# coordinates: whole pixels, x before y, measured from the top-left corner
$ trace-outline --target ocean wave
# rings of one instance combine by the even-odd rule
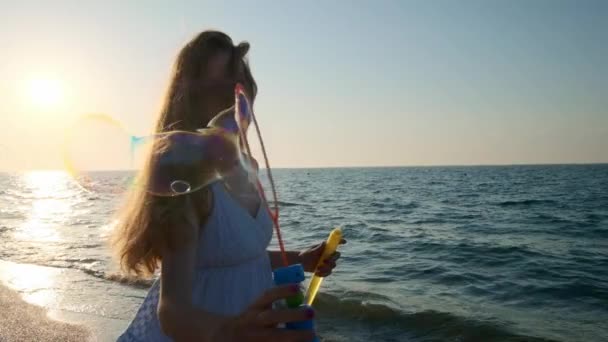
[[[101,244],[80,244],[76,245],[73,245],[65,247],[65,249],[69,250],[74,249],[91,249],[100,247],[104,246]]]
[[[596,213],[589,213],[585,215],[585,220],[592,224],[598,224],[604,221],[608,221],[608,214]]]
[[[420,218],[414,219],[408,223],[416,225],[429,224],[439,224],[446,223],[446,221],[442,219],[435,217],[430,217],[426,218]]]
[[[445,258],[454,264],[480,267],[497,267],[512,264],[527,262],[531,260],[540,260],[545,257],[552,257],[552,255],[547,254],[538,250],[532,249],[525,245],[496,245],[489,243],[479,243],[467,241],[455,241],[447,239],[434,239],[423,241],[415,241],[405,246],[413,253],[420,255],[432,255],[436,258],[441,259]]]
[[[280,200],[276,202],[271,200],[268,202],[271,207],[275,205],[275,203],[278,204],[279,207],[289,207],[304,206],[308,204],[294,203],[295,202],[280,201]]]
[[[500,257],[502,258],[512,256],[533,260],[538,257],[547,256],[539,251],[530,249],[527,245],[499,245],[488,243],[474,243],[466,241],[462,241],[452,247],[454,248],[453,252],[457,251],[457,255],[465,261],[471,258]]]
[[[522,291],[532,297],[538,298],[539,296],[548,297],[560,300],[587,300],[596,304],[601,308],[605,308],[605,303],[601,298],[608,298],[608,287],[600,283],[594,284],[589,281],[575,280],[559,284],[555,283],[548,286],[543,286],[531,284],[522,289]]]
[[[150,287],[153,283],[155,279],[150,279],[140,278],[115,272],[109,272],[88,267],[81,265],[75,265],[69,268],[78,270],[88,275],[92,276],[96,278],[137,288],[146,289]]]
[[[98,262],[102,261],[101,260],[94,258],[71,258],[67,257],[69,258],[59,258],[52,261],[59,262],[71,263],[86,264],[90,264]],[[75,267],[69,267],[72,268],[77,268]]]
[[[7,194],[21,200],[61,200],[72,199],[75,195],[72,193],[68,193],[60,194],[56,193],[50,194],[38,194],[30,192],[20,191],[14,191],[5,193]]]
[[[588,231],[589,236],[593,237],[595,236],[599,238],[608,238],[608,224],[604,227],[597,227],[592,229]]]
[[[7,211],[0,211],[0,219],[24,219],[26,218],[26,214],[25,216],[24,213],[16,211],[12,211],[5,210]]]
[[[87,226],[91,225],[96,226],[95,221],[85,218],[77,218],[66,223],[66,225],[71,226]]]
[[[156,279],[148,279],[140,278],[115,272],[109,272],[104,270],[96,269],[95,265],[101,261],[94,258],[60,258],[46,261],[37,261],[27,260],[28,264],[36,265],[46,267],[76,270],[96,278],[142,289],[148,289]]]
[[[324,293],[319,294],[315,306],[321,315],[325,315],[341,321],[357,322],[361,324],[381,325],[386,328],[388,326],[401,330],[403,334],[414,335],[420,337],[424,337],[426,341],[445,341],[449,340],[468,341],[513,341],[550,342],[551,340],[529,336],[519,335],[509,331],[500,323],[486,320],[478,320],[466,318],[450,313],[431,310],[416,312],[405,312],[398,308],[392,303],[386,302],[383,296],[367,293],[360,293],[354,296],[352,292],[340,297]]]
[[[407,222],[406,221],[398,217],[391,217],[387,218],[380,218],[370,219],[365,222],[370,225],[383,225],[390,224],[388,225],[404,224]],[[372,228],[374,227],[369,227]]]
[[[382,243],[394,241],[400,238],[392,234],[383,232],[373,232],[369,238],[368,241],[372,243]]]
[[[534,219],[538,222],[542,224],[564,224],[571,223],[575,222],[575,221],[564,218],[549,214],[545,213],[537,213],[534,215]]]
[[[126,275],[119,273],[108,273],[104,271],[82,267],[77,269],[91,276],[108,281],[143,289],[149,288],[153,283],[156,279],[149,279],[139,278],[132,276]]]
[[[495,203],[495,205],[502,207],[522,206],[545,205],[554,205],[558,204],[556,201],[552,200],[529,199],[524,199],[526,200],[513,200],[503,201]]]
[[[403,210],[408,209],[414,209],[419,207],[419,204],[416,202],[402,203],[398,203],[392,202],[391,198],[380,202],[376,201],[375,201],[369,204],[369,207],[380,209],[381,209]]]
[[[459,193],[461,194],[456,194],[456,197],[459,198],[477,198],[481,196],[479,193]]]

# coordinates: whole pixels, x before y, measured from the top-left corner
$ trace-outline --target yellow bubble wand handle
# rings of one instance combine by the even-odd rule
[[[311,279],[306,295],[306,305],[312,305],[321,284],[324,278],[316,275],[316,273],[320,267],[324,260],[328,259],[337,249],[342,239],[342,232],[340,228],[336,228],[332,230],[328,238],[322,255],[317,264],[315,268],[315,274]]]

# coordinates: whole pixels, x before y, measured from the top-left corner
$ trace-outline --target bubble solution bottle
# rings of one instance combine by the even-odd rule
[[[305,279],[304,269],[301,264],[296,264],[276,269],[273,273],[274,277],[274,281],[276,285],[301,284]],[[288,308],[310,308],[309,305],[304,304],[304,296],[302,292],[298,292],[298,294],[285,299],[285,303]],[[285,329],[302,330],[314,330],[314,322],[311,318],[310,320],[285,323]],[[313,342],[319,342],[319,340],[316,336]]]

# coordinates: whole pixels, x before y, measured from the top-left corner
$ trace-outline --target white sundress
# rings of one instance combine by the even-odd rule
[[[237,315],[247,308],[252,302],[270,287],[274,286],[270,261],[267,249],[272,237],[272,221],[264,203],[260,203],[257,213],[254,217],[229,194],[222,183],[216,182],[210,186],[213,193],[213,209],[200,235],[198,246],[196,272],[192,298],[194,306],[211,313],[226,315]],[[117,342],[146,341],[146,342],[171,341],[161,330],[157,315],[157,309],[159,298],[160,280],[155,280],[133,320],[123,334],[118,338]]]

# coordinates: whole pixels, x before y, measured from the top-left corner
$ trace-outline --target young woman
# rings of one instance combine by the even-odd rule
[[[237,164],[231,175],[191,194],[174,197],[157,197],[146,191],[145,186],[135,191],[116,229],[115,243],[124,270],[140,275],[150,275],[160,269],[160,277],[153,285],[131,324],[118,341],[308,341],[314,336],[311,332],[282,330],[276,327],[280,323],[310,319],[315,315],[312,310],[286,309],[272,309],[273,302],[301,291],[297,286],[274,287],[272,277],[272,269],[280,266],[280,257],[277,252],[267,250],[273,232],[271,219],[255,188],[248,182],[246,172]],[[232,40],[226,34],[215,31],[204,31],[194,38],[179,53],[157,126],[157,133],[176,130],[193,131],[205,127],[214,116],[234,104],[234,85],[241,82],[253,103],[258,89],[245,59],[250,45],[243,43],[234,46]],[[302,252],[288,252],[290,263],[301,263],[307,272],[312,272],[323,251],[324,243]],[[336,266],[337,254],[325,262],[319,274],[327,277]],[[144,185],[146,176],[151,170],[144,170]]]

